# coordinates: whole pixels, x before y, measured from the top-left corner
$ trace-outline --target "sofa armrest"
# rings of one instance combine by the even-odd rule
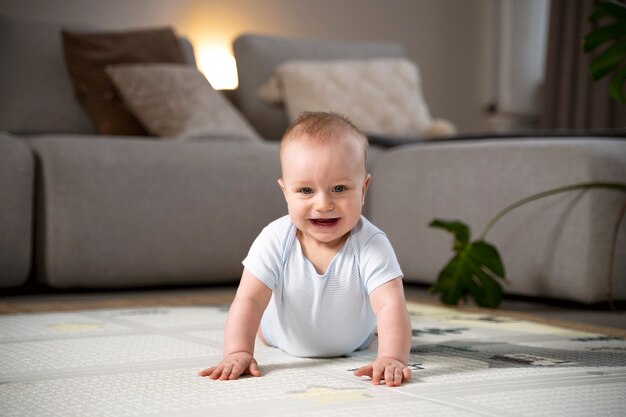
[[[16,287],[24,283],[27,279],[31,270],[33,218],[34,163],[33,155],[25,144],[19,139],[6,134],[0,133],[0,288]]]

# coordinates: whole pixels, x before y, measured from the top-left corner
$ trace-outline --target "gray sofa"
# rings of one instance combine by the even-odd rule
[[[111,288],[181,284],[236,283],[241,273],[241,261],[263,225],[287,212],[276,181],[279,175],[276,141],[288,122],[283,110],[260,101],[255,93],[277,64],[293,58],[331,59],[340,58],[400,57],[405,53],[399,45],[379,43],[355,43],[291,39],[248,34],[236,39],[234,47],[241,82],[233,102],[265,140],[247,144],[214,138],[203,140],[168,140],[138,137],[104,137],[93,134],[81,107],[72,99],[71,85],[60,58],[59,25],[28,23],[27,37],[19,21],[0,26],[0,52],[5,59],[0,68],[0,187],[0,288],[13,289],[34,281],[56,288]],[[626,181],[626,141],[597,137],[425,141],[389,148],[372,146],[367,167],[374,176],[364,213],[389,235],[409,283],[432,283],[450,255],[450,236],[426,226],[434,217],[462,219],[479,231],[498,210],[520,198],[553,187],[591,180]],[[589,302],[605,300],[610,234],[625,196],[616,192],[598,190],[559,195],[528,205],[504,218],[486,238],[500,247],[509,278],[506,293]],[[626,257],[618,256],[614,266],[613,297],[626,300]],[[619,233],[617,253],[626,254],[626,228],[623,224]]]

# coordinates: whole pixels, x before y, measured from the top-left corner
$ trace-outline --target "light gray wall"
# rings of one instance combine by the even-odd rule
[[[287,36],[312,37],[352,40],[375,40],[401,42],[412,59],[419,64],[422,74],[424,92],[433,117],[446,118],[454,122],[462,132],[484,131],[486,127],[484,107],[491,97],[493,16],[493,0],[208,0],[1,0],[0,13],[42,20],[99,26],[110,29],[172,25],[181,34],[189,37],[194,44],[210,39],[229,44],[241,32],[257,32]]]

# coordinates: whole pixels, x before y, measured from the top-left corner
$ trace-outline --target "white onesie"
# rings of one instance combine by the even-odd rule
[[[257,278],[273,291],[272,298],[262,318],[261,326],[265,339],[271,344],[294,356],[311,357],[331,357],[344,355],[360,348],[370,339],[376,323],[369,299],[369,293],[381,285],[403,275],[392,247],[385,234],[362,216],[343,246],[331,262],[325,274],[318,274],[311,262],[303,255],[299,241],[296,237],[296,229],[288,216],[284,216],[265,227],[253,244],[243,264]]]

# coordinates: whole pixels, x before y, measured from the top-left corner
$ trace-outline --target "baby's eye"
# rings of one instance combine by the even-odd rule
[[[339,186],[335,186],[333,189],[334,192],[339,192],[337,193],[344,192],[346,189],[346,187],[342,185],[337,185]]]
[[[304,187],[300,189],[299,188],[298,192],[306,195],[311,194],[312,194],[313,190],[312,189],[307,187]]]

